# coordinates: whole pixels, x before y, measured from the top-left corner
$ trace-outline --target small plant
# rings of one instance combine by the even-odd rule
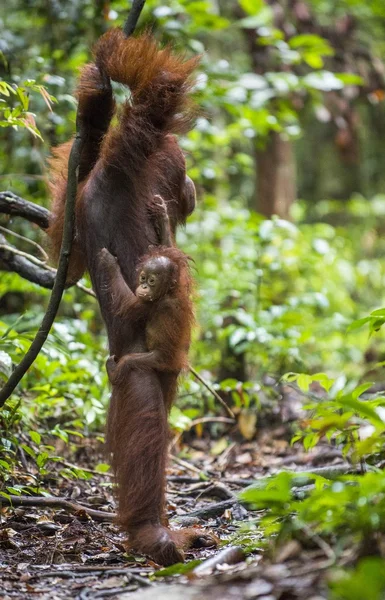
[[[320,373],[312,375],[293,373],[289,373],[282,378],[287,382],[295,382],[305,394],[309,394],[309,388],[313,382],[319,383],[325,391],[325,397],[317,398],[313,395],[314,401],[306,404],[304,408],[308,413],[307,417],[299,422],[299,430],[292,439],[292,443],[301,440],[306,451],[311,449],[323,438],[340,446],[344,455],[350,457],[354,463],[375,453],[381,452],[383,448],[385,428],[385,396],[363,399],[362,396],[373,384],[368,382],[355,387],[344,385],[344,380],[335,380],[328,378],[326,374]]]
[[[38,84],[33,80],[25,80],[22,85],[10,84],[2,80],[0,82],[0,127],[25,128],[36,137],[42,139],[40,132],[36,126],[34,114],[30,112],[30,92],[36,92],[40,94],[44,100],[49,110],[56,99],[48,93],[44,86]]]

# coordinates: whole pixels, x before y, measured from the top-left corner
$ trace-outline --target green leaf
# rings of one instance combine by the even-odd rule
[[[99,473],[105,473],[109,471],[111,467],[110,466],[109,464],[103,463],[99,463],[95,466],[95,470]]]
[[[384,320],[385,318],[385,308],[381,308],[371,312],[370,315],[372,317],[382,317]]]
[[[360,396],[373,385],[373,382],[365,382],[358,386],[352,393],[352,395],[353,399],[357,400],[359,397]]]
[[[7,380],[10,376],[12,372],[12,360],[11,356],[7,353],[1,350],[0,351],[0,374],[3,374]]]
[[[372,320],[373,319],[369,316],[354,321],[348,326],[347,331],[353,331],[360,328],[364,325]]]
[[[21,443],[21,448],[30,456],[35,459],[36,455],[35,451],[29,446],[23,443],[22,445]]]
[[[359,415],[368,418],[372,423],[379,424],[383,425],[383,421],[377,413],[375,409],[370,406],[369,402],[357,400],[351,396],[344,396],[337,399],[336,403],[346,408],[350,408]]]
[[[156,577],[162,577],[185,574],[190,572],[197,566],[202,563],[202,560],[193,560],[186,563],[178,563],[169,567],[155,571],[153,575]]]
[[[36,460],[36,463],[39,468],[43,468],[49,459],[49,454],[45,452],[43,452],[39,454]]]
[[[39,445],[41,441],[41,436],[38,432],[34,431],[29,431],[29,434],[33,442],[34,442]]]
[[[255,15],[265,8],[265,5],[264,0],[239,0],[239,3],[241,7],[247,14],[251,15]]]
[[[307,392],[313,380],[311,376],[304,374],[299,374],[297,380],[297,384],[300,389],[305,392]]]
[[[311,376],[313,381],[315,381],[319,382],[324,389],[328,392],[334,384],[334,380],[330,379],[325,373],[317,373]]]
[[[181,411],[178,407],[174,405],[171,409],[169,417],[169,422],[172,428],[180,431],[184,431],[189,429],[191,425],[192,420]]]

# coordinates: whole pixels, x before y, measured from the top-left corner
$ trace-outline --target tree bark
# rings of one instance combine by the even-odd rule
[[[44,230],[48,228],[49,224],[50,214],[49,210],[41,206],[24,199],[9,191],[2,191],[0,194],[0,213],[21,217],[36,224]]]
[[[272,132],[269,136],[265,147],[261,150],[257,149],[255,153],[257,180],[254,208],[263,215],[269,219],[272,215],[277,215],[282,218],[286,219],[290,219],[290,208],[296,199],[296,165],[292,142],[283,138],[278,132]]]

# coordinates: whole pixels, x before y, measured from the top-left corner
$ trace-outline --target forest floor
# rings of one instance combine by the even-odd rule
[[[215,532],[221,540],[220,547],[192,551],[186,555],[187,573],[179,567],[166,570],[140,556],[127,555],[123,543],[125,539],[113,523],[101,521],[97,512],[93,519],[82,508],[32,505],[1,508],[0,543],[0,600],[28,598],[49,600],[73,598],[86,599],[107,598],[188,600],[196,598],[262,600],[321,600],[327,597],[329,569],[333,562],[332,550],[321,540],[305,547],[293,540],[286,543],[273,555],[266,550],[266,543],[258,547],[258,528],[254,536],[254,549],[247,552],[238,545],[235,536],[240,526],[259,515],[240,504],[236,494],[257,478],[284,470],[317,471],[347,465],[338,451],[325,446],[306,454],[298,447],[289,445],[292,432],[289,420],[282,418],[282,410],[277,420],[259,426],[255,441],[241,442],[238,433],[228,431],[214,441],[204,434],[177,445],[178,454],[189,458],[171,458],[168,473],[168,510],[173,525],[199,523]],[[80,468],[87,469],[91,477],[87,480],[68,480],[57,476],[60,466],[57,462],[46,489],[52,495],[98,511],[113,511],[111,475],[93,472],[94,465],[100,462],[101,450],[92,440],[86,440],[68,460]]]

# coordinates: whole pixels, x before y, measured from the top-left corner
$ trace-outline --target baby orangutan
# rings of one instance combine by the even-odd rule
[[[135,293],[124,283],[117,260],[105,249],[101,250],[100,257],[111,278],[112,290],[119,289],[119,295],[115,294],[116,311],[121,315],[127,315],[131,322],[144,329],[146,352],[135,352],[124,355],[117,364],[113,355],[107,360],[107,370],[111,383],[115,384],[121,381],[128,369],[152,369],[157,371],[171,373],[177,377],[180,371],[187,368],[191,328],[194,318],[193,308],[191,300],[191,281],[188,265],[188,259],[185,254],[175,247],[160,246],[154,248],[141,259],[138,269],[138,284]],[[170,406],[173,399],[169,398],[165,405]]]
[[[127,316],[128,320],[144,332],[146,352],[128,352],[117,363],[113,355],[107,361],[107,370],[111,383],[115,384],[122,380],[129,369],[150,369],[171,374],[174,380],[173,393],[176,393],[176,379],[180,372],[188,367],[188,353],[194,314],[191,293],[192,283],[187,256],[177,248],[172,246],[170,229],[166,205],[161,197],[156,196],[160,210],[158,217],[161,246],[154,247],[141,259],[137,269],[138,277],[135,294],[124,281],[120,268],[116,260],[107,249],[103,249],[99,254],[103,272],[108,272],[109,286],[113,293],[114,310],[121,316]],[[170,397],[170,389],[165,397],[166,406],[169,410],[174,397]]]

